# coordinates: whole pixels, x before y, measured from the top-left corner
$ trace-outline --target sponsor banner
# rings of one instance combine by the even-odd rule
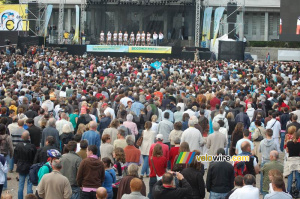
[[[208,47],[208,42],[210,39],[210,31],[211,21],[212,11],[212,7],[207,7],[204,12],[203,26],[202,35],[202,42],[205,42],[205,44],[202,44],[206,46],[204,47]]]
[[[171,54],[172,52],[172,47],[164,46],[166,47],[162,46],[129,46],[129,53],[152,53],[167,54]]]
[[[219,7],[215,10],[214,23],[214,33],[213,44],[214,46],[217,36],[217,35],[219,31],[219,29],[220,21],[223,15],[223,13],[225,9],[224,7]]]
[[[87,45],[87,52],[128,52],[128,46],[120,46],[104,45]]]
[[[79,6],[77,5],[75,5],[76,13],[76,19],[75,34],[73,40],[74,43],[79,43]]]
[[[44,27],[44,35],[42,36],[46,37],[47,35],[48,24],[50,19],[53,7],[53,5],[48,5],[46,11],[46,17]]]
[[[28,31],[29,27],[29,24],[26,25],[26,20],[28,16],[28,5],[11,4],[7,4],[5,5],[0,5],[0,31]]]

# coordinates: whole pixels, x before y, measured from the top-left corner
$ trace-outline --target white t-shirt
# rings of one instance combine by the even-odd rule
[[[155,34],[153,34],[153,38],[155,41],[158,37],[158,36],[155,32]]]
[[[164,37],[162,33],[160,34],[159,35],[159,39],[163,39]]]
[[[136,40],[140,40],[140,34],[139,32],[136,36]]]
[[[119,41],[122,41],[122,38],[123,34],[121,33],[119,33]]]
[[[126,32],[124,35],[124,41],[127,41],[128,37],[128,34]]]
[[[117,33],[114,33],[113,36],[114,41],[117,40]]]
[[[150,32],[148,35],[147,33],[147,40],[150,40],[151,36]]]
[[[130,36],[131,40],[134,40],[134,35],[133,32]]]
[[[100,40],[103,41],[104,39],[104,33],[100,33]]]
[[[109,40],[110,42],[111,38],[111,34],[110,31],[107,35],[107,40]]]
[[[142,33],[141,35],[142,41],[145,41],[145,33]]]

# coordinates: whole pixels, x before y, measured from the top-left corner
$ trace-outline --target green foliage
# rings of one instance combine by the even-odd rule
[[[275,41],[249,41],[249,46],[252,47],[269,47],[286,48],[300,48],[300,42],[291,42]]]

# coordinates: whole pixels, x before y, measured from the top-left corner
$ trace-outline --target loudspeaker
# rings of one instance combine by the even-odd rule
[[[219,48],[218,59],[220,60],[224,60],[229,61],[230,59],[235,60],[244,60],[244,45],[242,41],[219,41]]]
[[[29,29],[29,36],[36,36],[34,32],[37,32],[37,28],[36,30],[37,25],[36,23],[37,19],[39,16],[39,10],[38,3],[28,3],[28,13]]]
[[[235,36],[234,36],[236,31],[235,30],[235,24],[228,24],[228,38],[236,40]]]
[[[228,38],[235,39],[234,35],[235,33],[234,28],[235,30],[235,24],[237,20],[237,4],[235,3],[229,2],[227,5],[227,13],[228,19],[227,17],[228,29]]]

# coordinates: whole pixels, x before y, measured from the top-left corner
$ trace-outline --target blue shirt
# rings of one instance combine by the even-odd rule
[[[162,112],[162,116],[164,117],[164,113],[167,112],[169,113],[169,119],[168,120],[173,123],[174,121],[174,113],[170,110],[164,110],[166,111]]]
[[[102,185],[105,189],[106,187],[107,192],[112,192],[112,184],[116,182],[116,174],[114,170],[115,169],[108,169],[110,170],[105,170],[105,179]]]
[[[141,103],[137,101],[133,103],[131,107],[131,110],[135,113],[138,118],[140,114],[140,112],[141,110],[145,108],[145,106]]]
[[[86,140],[88,141],[88,145],[96,145],[98,150],[98,156],[100,156],[100,149],[99,151],[100,145],[100,134],[98,132],[91,130],[84,132],[82,136],[82,140]]]

